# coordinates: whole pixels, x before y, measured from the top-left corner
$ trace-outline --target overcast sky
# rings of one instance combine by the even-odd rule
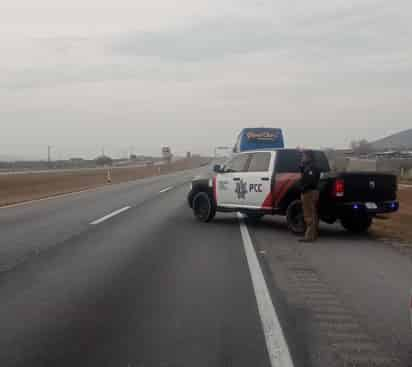
[[[283,127],[288,146],[346,147],[353,138],[372,139],[412,127],[412,2],[408,0],[313,0],[309,1],[243,0],[35,0],[0,0],[0,156],[47,157],[47,144],[52,144],[54,159],[75,156],[95,157],[104,145],[108,153],[117,157],[131,149],[136,153],[159,154],[161,145],[170,145],[177,154],[189,151],[211,153],[215,145],[232,145],[241,127],[262,126]]]

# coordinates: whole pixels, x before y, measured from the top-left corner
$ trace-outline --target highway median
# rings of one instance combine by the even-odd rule
[[[200,167],[209,163],[209,158],[193,157],[187,159],[183,159],[167,164],[146,166],[108,167],[104,167],[97,169],[86,169],[66,171],[54,171],[38,173],[34,172],[18,174],[0,175],[0,207],[40,199],[91,189],[106,185],[132,181],[144,178],[167,174]]]

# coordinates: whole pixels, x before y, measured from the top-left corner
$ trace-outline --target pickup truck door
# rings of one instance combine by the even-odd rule
[[[219,206],[240,208],[261,209],[264,205],[267,209],[272,207],[271,198],[271,193],[273,164],[275,154],[268,152],[258,152],[254,153],[246,153],[238,155],[229,162],[226,167],[227,172],[217,176],[216,183],[217,201]]]
[[[235,191],[234,200],[233,204],[240,207],[255,209],[272,208],[271,189],[273,182],[272,183],[273,175],[273,169],[275,153],[271,152],[257,152],[255,153],[250,153],[250,158],[246,173],[240,174],[241,183]],[[239,189],[245,189],[245,200],[239,200]]]
[[[234,207],[236,191],[241,182],[241,177],[246,171],[248,164],[250,156],[249,154],[238,154],[226,163],[224,167],[224,172],[217,174],[215,181],[215,193],[217,205],[223,207]],[[242,202],[246,200],[246,195],[243,197],[241,193],[238,201]]]

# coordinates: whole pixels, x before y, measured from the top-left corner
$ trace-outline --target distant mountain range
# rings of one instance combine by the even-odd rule
[[[371,144],[374,150],[380,150],[378,151],[387,150],[412,150],[412,129],[408,129],[381,139],[371,142]]]

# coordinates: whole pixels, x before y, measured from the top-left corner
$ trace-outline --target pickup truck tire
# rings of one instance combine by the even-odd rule
[[[304,220],[303,209],[301,200],[294,200],[288,205],[286,213],[286,218],[288,227],[293,233],[297,234],[301,234],[305,233],[306,229],[305,221]]]
[[[344,228],[349,231],[355,233],[362,233],[367,232],[372,223],[372,219],[370,216],[364,215],[360,216],[359,215],[355,216],[341,217],[341,223]]]
[[[199,221],[204,222],[210,222],[214,217],[216,213],[216,208],[212,199],[206,192],[199,192],[194,196],[192,206],[194,215]]]

